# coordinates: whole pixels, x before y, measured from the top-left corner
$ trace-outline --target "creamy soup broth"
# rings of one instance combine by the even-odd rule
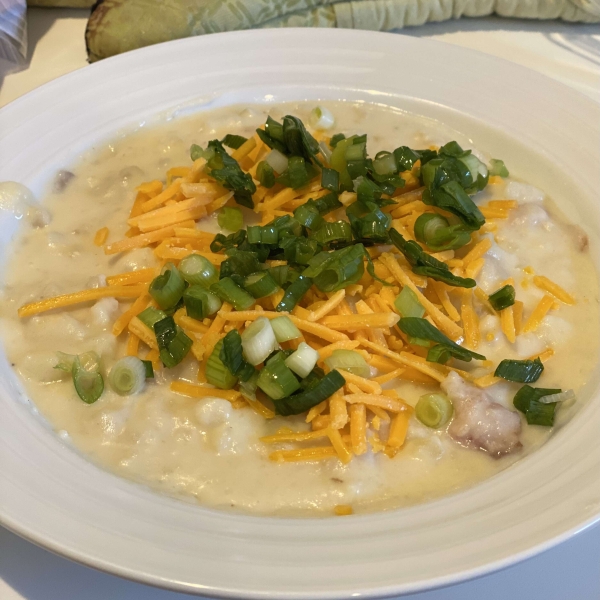
[[[406,506],[460,490],[492,476],[539,447],[553,433],[547,428],[523,424],[521,450],[498,459],[453,441],[444,430],[431,430],[412,417],[405,446],[394,458],[370,451],[343,466],[337,459],[304,463],[274,463],[267,458],[272,449],[258,440],[284,426],[297,430],[309,429],[303,415],[266,421],[250,409],[234,409],[226,399],[192,399],[169,392],[168,383],[173,378],[196,379],[196,368],[188,360],[171,370],[162,369],[140,395],[119,397],[107,386],[98,402],[88,406],[77,397],[71,380],[54,369],[56,350],[73,354],[95,349],[108,369],[124,352],[124,335],[116,339],[111,333],[112,322],[130,303],[107,298],[90,304],[18,320],[17,308],[24,303],[101,284],[108,275],[156,265],[151,248],[108,257],[91,241],[100,226],[108,226],[111,240],[122,239],[137,184],[163,177],[169,167],[189,164],[189,147],[232,133],[250,136],[269,114],[276,118],[292,113],[306,121],[314,102],[274,106],[230,107],[145,127],[89,149],[74,166],[64,165],[75,175],[66,184],[49,190],[43,201],[43,212],[24,224],[12,247],[0,304],[1,329],[8,356],[35,406],[64,440],[103,468],[172,495],[194,500],[205,506],[272,515],[310,516],[331,513],[336,505],[350,504],[357,513]],[[480,204],[492,199],[517,199],[520,204],[490,237],[493,243],[477,282],[486,293],[492,293],[510,276],[528,315],[544,293],[531,283],[531,273],[548,276],[575,296],[578,303],[550,311],[537,331],[519,336],[513,346],[505,340],[498,318],[480,311],[482,341],[477,350],[496,364],[504,358],[525,358],[551,347],[555,352],[536,386],[581,390],[597,360],[598,326],[598,281],[582,231],[565,223],[544,192],[510,178],[479,193],[474,200]],[[403,145],[417,148],[440,145],[454,139],[469,149],[468,139],[436,122],[382,107],[344,103],[324,103],[336,116],[335,132],[369,134],[369,154]],[[504,381],[485,390],[495,400],[508,408],[519,385]],[[430,388],[397,381],[389,383],[411,406]],[[557,427],[568,420],[581,402],[559,411]],[[214,215],[199,224],[205,231],[219,231]],[[503,156],[508,168],[511,156]]]

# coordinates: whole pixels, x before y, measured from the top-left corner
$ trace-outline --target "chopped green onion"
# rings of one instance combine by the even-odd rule
[[[283,134],[284,142],[290,155],[302,157],[309,162],[313,162],[319,166],[323,166],[317,156],[321,150],[318,143],[315,139],[306,129],[302,121],[298,118],[291,115],[286,115],[283,119]]]
[[[433,205],[452,213],[458,217],[463,223],[467,227],[473,230],[479,229],[485,222],[485,218],[481,212],[465,191],[463,187],[456,181],[448,181],[433,191],[429,190],[425,190],[422,197],[424,204]]]
[[[339,189],[339,173],[335,169],[323,168],[321,175],[321,186],[331,192],[337,193]]]
[[[509,177],[509,172],[505,165],[503,161],[499,159],[490,159],[489,174],[492,176],[499,176],[503,178]]]
[[[294,218],[298,220],[303,226],[312,229],[319,229],[325,222],[315,207],[310,205],[304,204],[295,209],[294,214]]]
[[[288,161],[288,167],[280,176],[276,178],[276,183],[295,189],[305,186],[316,174],[315,168],[303,158],[299,156],[291,156]]]
[[[231,207],[223,207],[220,212],[217,219],[219,227],[223,229],[235,232],[236,231],[243,227],[243,216],[241,211],[239,208]]]
[[[331,369],[343,370],[364,378],[369,378],[371,374],[370,368],[361,354],[352,350],[339,349],[333,351],[331,355],[323,361]]]
[[[263,362],[272,352],[278,348],[277,338],[269,321],[266,317],[259,317],[245,329],[241,336],[241,341],[245,358],[251,365],[255,366]]]
[[[332,136],[330,140],[330,146],[333,150],[336,147],[339,142],[345,139],[345,135],[341,133],[337,133]]]
[[[388,175],[397,172],[398,168],[394,154],[386,151],[378,153],[373,161],[373,170],[379,175]]]
[[[192,285],[186,289],[183,295],[183,299],[186,310],[188,316],[192,318],[200,321],[216,313],[221,307],[222,303],[220,298],[200,285]]]
[[[215,179],[224,187],[234,192],[234,198],[238,204],[250,208],[254,208],[252,196],[256,191],[256,187],[250,174],[244,172],[236,160],[229,155],[219,140],[213,140],[208,143],[208,148],[213,150],[215,154],[213,158],[208,161],[207,166],[210,168],[209,175]]]
[[[315,233],[310,239],[303,237],[291,237],[285,238],[278,244],[284,251],[285,259],[290,263],[295,263],[301,265],[307,265],[317,251],[319,246],[319,242]]]
[[[149,307],[137,315],[138,319],[146,326],[153,331],[155,323],[163,319],[167,316],[166,313],[160,310],[153,307]]]
[[[162,274],[155,278],[151,283],[149,289],[150,294],[162,310],[171,308],[177,304],[182,297],[185,286],[184,280],[175,266],[171,263],[167,263],[164,268]]]
[[[314,278],[314,284],[323,292],[333,292],[358,282],[364,273],[364,262],[365,250],[363,244],[355,244],[333,252],[323,252],[315,256],[302,274]]]
[[[502,378],[509,381],[524,383],[532,383],[537,381],[541,375],[544,369],[542,362],[538,357],[534,360],[512,360],[506,359],[501,361],[495,371],[494,376]]]
[[[223,250],[231,250],[232,248],[242,246],[246,239],[246,231],[242,229],[227,236],[220,233],[215,235],[215,237],[210,245],[211,252],[217,253]]]
[[[409,287],[405,286],[396,298],[394,304],[401,317],[415,317],[422,318],[426,311],[419,301],[417,296]]]
[[[390,241],[399,249],[406,258],[411,266],[414,273],[430,277],[435,280],[440,281],[452,286],[470,288],[476,286],[476,280],[469,278],[463,278],[453,275],[446,264],[425,253],[417,243],[411,240],[406,240],[396,229],[392,228],[389,231]]]
[[[265,158],[266,164],[270,166],[273,171],[279,174],[283,173],[288,169],[288,164],[289,158],[277,149],[273,149]]]
[[[168,316],[154,324],[154,330],[156,337],[161,360],[166,368],[172,368],[181,362],[187,355],[193,343],[191,339],[180,329],[176,326],[172,316]]]
[[[136,394],[142,391],[145,387],[146,373],[146,367],[143,361],[134,356],[127,356],[116,362],[109,374],[108,379],[111,386],[116,393],[123,396]]]
[[[317,230],[313,232],[314,239],[321,245],[325,245],[343,243],[350,243],[352,240],[352,232],[350,224],[345,221],[339,221],[335,222],[324,222],[322,226]]]
[[[56,353],[58,361],[54,368],[60,370],[70,373],[72,373],[73,363],[77,355],[72,355],[58,351]]]
[[[483,190],[486,187],[489,180],[489,174],[488,169],[485,164],[478,159],[474,154],[470,153],[459,157],[458,160],[464,164],[468,169],[472,177],[473,183],[467,190],[467,192],[472,193]]]
[[[447,424],[451,419],[453,412],[453,405],[445,394],[435,393],[420,396],[415,408],[415,414],[418,420],[429,428],[437,429]]]
[[[202,285],[207,288],[218,280],[218,275],[215,266],[206,258],[199,254],[190,254],[181,260],[178,268],[184,280],[191,285]]]
[[[284,136],[283,125],[273,119],[269,116],[265,124],[264,130],[258,128],[256,132],[264,143],[271,148],[277,149],[281,152],[286,152],[287,150],[286,146],[284,143]]]
[[[515,304],[515,297],[516,295],[514,286],[507,284],[489,296],[490,303],[496,311],[500,311]]]
[[[272,188],[275,184],[275,171],[269,163],[265,161],[262,161],[258,164],[256,172],[256,176],[261,185],[267,188]]]
[[[204,158],[204,151],[201,146],[200,146],[196,144],[192,144],[190,148],[190,156],[192,161],[195,161],[200,158]]]
[[[291,283],[295,278],[290,279],[290,273],[297,273],[288,265],[278,265],[278,266],[267,269],[277,284],[281,287],[286,287],[287,284]]]
[[[299,376],[303,378],[308,376],[315,366],[319,357],[319,353],[307,344],[305,342],[301,342],[296,350],[285,360],[285,364],[295,373]]]
[[[269,360],[260,372],[257,381],[257,386],[273,400],[278,400],[288,396],[300,388],[300,384],[290,369],[285,363],[285,353],[279,352]]]
[[[142,360],[143,365],[144,363],[145,373],[145,377],[148,378],[154,378],[154,372],[153,365],[152,361],[148,360]]]
[[[333,370],[320,379],[311,382],[304,390],[304,391],[294,395],[274,402],[276,413],[283,416],[295,415],[305,412],[331,396],[345,385],[345,379],[337,370]],[[310,374],[307,379],[311,378]]]
[[[513,400],[513,404],[517,409],[525,414],[528,424],[532,425],[553,426],[557,403],[544,403],[539,400],[545,396],[555,395],[561,393],[561,389],[534,388],[526,384],[518,391]]]
[[[310,125],[315,129],[326,130],[331,128],[334,124],[335,120],[333,114],[326,108],[318,106],[312,110],[310,114],[309,121]]]
[[[438,214],[424,213],[419,216],[415,222],[414,227],[415,236],[418,241],[425,244],[432,250],[436,252],[447,250],[460,248],[470,242],[471,236],[469,232],[464,230],[463,225],[454,225],[450,226],[448,220]]]
[[[244,277],[259,270],[260,266],[256,253],[249,251],[235,249],[231,249],[226,252],[229,254],[229,258],[222,262],[220,266],[220,277],[222,278],[229,277],[233,275]]]
[[[316,200],[310,200],[305,204],[310,205],[315,207],[321,216],[323,216],[343,206],[341,202],[339,201],[336,193],[330,192],[332,193],[327,194]]]
[[[248,139],[240,135],[231,134],[227,134],[223,139],[221,143],[226,146],[233,149],[237,149],[243,145]]]
[[[252,306],[255,302],[254,298],[244,290],[237,285],[230,277],[225,277],[212,285],[210,290],[219,296],[224,301],[228,302],[233,305],[236,310],[241,311],[246,310]]]
[[[255,371],[254,367],[243,359],[242,339],[238,331],[233,328],[223,339],[223,344],[219,356],[220,359],[230,372],[242,381],[246,381],[254,375]]]
[[[75,389],[81,400],[88,404],[92,404],[98,400],[102,394],[104,389],[104,380],[100,372],[100,358],[95,352],[91,351],[74,357],[72,367],[72,375]]]
[[[478,354],[460,346],[448,338],[440,331],[428,322],[426,319],[414,317],[402,317],[398,324],[399,328],[405,333],[410,336],[427,340],[446,346],[453,356],[468,363],[471,359],[485,360],[485,356]]]
[[[206,364],[206,379],[208,383],[220,389],[232,389],[239,379],[233,375],[220,359],[220,355],[223,345],[223,340],[219,340],[215,346]]]
[[[420,159],[419,153],[416,152],[406,146],[402,146],[394,150],[393,154],[396,162],[400,171],[410,171],[415,163]]]
[[[347,213],[351,226],[353,236],[357,240],[373,243],[386,243],[390,240],[388,232],[392,220],[390,215],[382,212],[374,203],[367,203],[373,209],[365,215],[360,217],[355,216],[351,211],[352,207],[363,203],[356,202],[347,209]]]
[[[275,309],[277,312],[291,312],[298,303],[310,288],[312,286],[313,280],[309,277],[301,275],[293,282],[292,282],[286,290],[282,299]]]
[[[279,289],[277,284],[268,271],[260,271],[255,273],[254,273],[247,276],[244,281],[244,288],[255,298],[262,298],[271,295]]]
[[[429,348],[426,359],[429,362],[433,362],[441,364],[445,364],[453,355],[453,353],[449,347],[443,344],[437,344]],[[410,343],[429,347],[431,343],[427,340],[422,340],[418,338],[410,338]]]
[[[277,342],[281,343],[302,337],[302,334],[288,316],[283,315],[270,320],[270,323],[275,335]]]

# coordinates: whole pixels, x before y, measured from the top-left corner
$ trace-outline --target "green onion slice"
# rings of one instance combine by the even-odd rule
[[[220,389],[232,389],[239,379],[233,375],[220,359],[220,356],[223,345],[223,340],[219,340],[215,346],[210,356],[207,361],[205,374],[208,383]]]
[[[317,378],[301,392],[292,396],[278,400],[274,402],[276,413],[283,416],[295,415],[305,412],[331,396],[345,385],[345,379],[337,370],[333,370],[320,379]],[[307,379],[312,379],[310,374]]]
[[[255,371],[254,367],[243,358],[242,341],[240,334],[236,329],[232,329],[223,339],[223,344],[220,352],[219,357],[223,364],[228,368],[230,372],[242,381],[246,381],[254,375]]]
[[[163,319],[167,316],[165,312],[161,310],[157,309],[153,307],[149,307],[137,315],[139,320],[145,325],[153,331],[155,323]]]
[[[422,318],[426,311],[419,301],[417,296],[409,287],[405,286],[396,298],[394,304],[401,317],[415,317]]]
[[[339,221],[335,222],[324,222],[320,228],[313,232],[313,237],[319,244],[323,245],[349,243],[352,241],[352,232],[350,224],[345,221]]]
[[[230,277],[224,277],[210,287],[211,291],[218,295],[223,301],[226,301],[233,305],[235,309],[241,311],[249,309],[255,302],[254,298],[244,290],[237,285]]]
[[[325,189],[329,190],[330,192],[337,193],[339,189],[339,173],[334,169],[327,168],[323,168],[321,175],[321,186]]]
[[[270,295],[277,291],[279,287],[271,275],[268,271],[258,271],[260,272],[253,273],[247,276],[244,281],[244,288],[255,298],[262,298]]]
[[[420,397],[415,408],[415,415],[420,422],[430,428],[437,429],[447,424],[451,419],[453,412],[453,405],[446,395],[439,393],[432,393]]]
[[[448,338],[440,331],[428,322],[426,319],[414,317],[402,317],[399,322],[398,325],[403,332],[410,336],[427,340],[446,346],[449,352],[457,358],[469,363],[472,359],[485,360],[485,356],[478,354],[460,346]]]
[[[500,311],[515,304],[515,295],[516,297],[515,289],[511,284],[507,284],[489,296],[490,303],[496,311]]]
[[[392,228],[388,231],[390,240],[406,258],[415,274],[423,275],[452,286],[470,288],[476,286],[476,280],[469,278],[463,278],[453,275],[446,264],[425,253],[417,243],[411,240],[406,240],[396,229]]]
[[[75,389],[81,400],[88,404],[92,404],[98,400],[102,394],[104,389],[104,381],[100,371],[100,360],[98,356],[95,352],[91,351],[74,357],[72,368],[72,375]]]
[[[302,275],[288,286],[282,299],[275,309],[278,312],[291,312],[313,284],[313,280],[309,277]]]
[[[513,400],[514,407],[524,413],[528,424],[533,425],[538,425],[551,427],[554,423],[555,414],[557,403],[545,403],[541,401],[542,397],[561,394],[561,389],[535,388],[526,384],[518,391]]]
[[[492,176],[499,176],[503,178],[509,177],[509,172],[505,165],[503,161],[499,159],[491,159],[489,167],[489,174]]]
[[[505,359],[501,361],[495,371],[494,376],[502,378],[506,380],[522,383],[532,383],[537,381],[540,377],[544,369],[542,362],[538,357],[534,360],[513,360]]]
[[[469,232],[464,230],[463,225],[454,225],[450,226],[448,220],[441,215],[430,213],[424,213],[417,218],[414,226],[415,236],[418,241],[425,244],[432,250],[436,252],[460,248],[470,242],[471,236]]]
[[[305,342],[301,342],[296,350],[289,357],[285,359],[285,363],[294,373],[303,378],[307,377],[314,368],[319,358],[319,353],[307,344]]]
[[[161,360],[166,368],[172,368],[181,362],[187,355],[192,345],[192,341],[181,329],[176,326],[172,316],[168,316],[154,324],[154,330],[156,337]]]
[[[172,308],[181,300],[185,286],[184,280],[175,266],[171,263],[167,263],[164,268],[162,274],[155,278],[151,283],[149,288],[149,292],[160,308],[164,310]]]
[[[285,362],[285,354],[279,351],[276,355],[269,359],[259,374],[257,381],[257,386],[273,400],[278,400],[288,396],[300,388],[300,384],[290,369]]]
[[[207,288],[218,280],[218,274],[214,265],[206,258],[199,254],[191,254],[181,260],[178,268],[184,280],[191,285],[202,285]]]
[[[146,367],[143,361],[134,356],[126,356],[115,363],[108,376],[108,380],[113,390],[118,394],[124,396],[136,394],[142,391],[145,387],[146,373]]]
[[[256,176],[261,185],[267,188],[272,188],[275,184],[275,173],[273,168],[267,161],[262,161],[258,164],[256,172]]]
[[[343,370],[364,378],[370,378],[371,374],[370,368],[361,354],[352,350],[339,349],[333,351],[331,355],[323,362],[332,370]]]
[[[186,310],[188,316],[194,319],[202,320],[216,313],[221,307],[222,303],[220,298],[205,288],[201,285],[191,285],[185,291],[183,295],[183,299]]]
[[[269,320],[265,317],[259,317],[245,329],[241,336],[241,342],[245,358],[251,365],[255,366],[263,362],[275,350],[279,348],[274,331]]]
[[[238,208],[225,206],[221,209],[217,219],[220,228],[234,232],[237,231],[243,227],[243,216],[241,210]]]
[[[226,146],[233,149],[237,149],[243,145],[248,139],[240,135],[231,134],[227,134],[223,139],[221,143]]]
[[[288,316],[283,315],[270,320],[270,323],[275,335],[276,341],[280,343],[303,337],[300,331]]]
[[[154,372],[153,365],[152,361],[148,360],[142,360],[145,370],[145,377],[148,378],[154,378]]]
[[[250,208],[254,208],[252,196],[256,191],[256,187],[250,174],[244,172],[236,160],[229,155],[219,140],[211,140],[208,145],[208,149],[214,151],[214,156],[207,163],[211,177],[215,178],[222,186],[234,192],[234,198],[238,204]]]

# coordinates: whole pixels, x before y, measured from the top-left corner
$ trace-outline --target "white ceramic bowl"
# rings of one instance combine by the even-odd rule
[[[570,536],[600,517],[600,402],[597,372],[585,395],[592,400],[538,452],[473,489],[414,508],[342,519],[298,520],[241,516],[208,510],[165,497],[100,470],[58,439],[33,411],[4,357],[0,357],[0,460],[3,478],[0,490],[2,524],[34,542],[79,562],[139,581],[178,590],[221,597],[326,599],[400,594],[455,582],[511,564]],[[514,174],[549,192],[573,221],[583,224],[592,239],[591,249],[598,265],[600,217],[600,106],[559,84],[508,62],[456,47],[397,35],[341,30],[301,30],[285,29],[222,34],[154,46],[93,65],[41,87],[0,111],[0,180],[18,180],[39,194],[57,169],[70,163],[95,141],[147,121],[161,111],[173,115],[230,104],[324,98],[382,103],[436,118],[469,135],[474,145],[498,156],[509,156]],[[14,223],[0,220],[0,260],[4,261]]]

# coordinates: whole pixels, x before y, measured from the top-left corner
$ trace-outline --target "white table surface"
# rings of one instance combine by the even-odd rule
[[[483,19],[466,19],[405,30],[405,34],[440,40],[496,55],[544,73],[600,101],[600,27],[596,25],[572,25],[556,22],[532,22],[487,18]],[[402,597],[409,600],[600,600],[600,525],[596,525],[555,548],[503,571],[448,588]],[[188,596],[147,587],[90,569],[49,553],[0,528],[0,600],[182,600]],[[22,71],[6,75],[8,66],[0,61],[0,107],[44,83],[86,65],[85,45],[83,35],[88,11],[61,9],[30,9],[28,14],[29,28],[29,64]]]

